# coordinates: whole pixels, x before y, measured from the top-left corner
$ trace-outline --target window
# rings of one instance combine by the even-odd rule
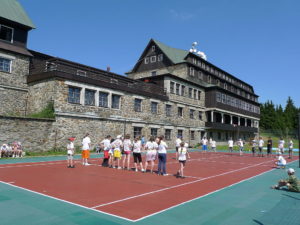
[[[150,59],[151,64],[152,63],[156,62],[156,56],[151,56]]]
[[[171,115],[172,111],[171,113],[172,109],[172,105],[168,105],[167,103],[166,108],[166,116],[171,116]]]
[[[192,98],[193,89],[191,88],[189,88],[189,98]]]
[[[207,82],[210,83],[211,83],[211,76],[209,74],[207,77]]]
[[[190,134],[191,140],[195,140],[195,131],[190,131]]]
[[[156,76],[156,71],[152,71],[151,74],[151,76]]]
[[[140,127],[134,127],[134,138],[137,138],[142,136],[142,128]]]
[[[3,40],[10,42],[13,42],[13,28],[8,27],[3,25],[0,25],[0,39]]]
[[[177,137],[183,138],[183,130],[177,130]]]
[[[200,71],[198,73],[198,79],[203,80],[203,73],[204,72]]]
[[[11,71],[11,64],[12,60],[0,57],[0,71],[5,72],[6,72],[10,73]]]
[[[156,102],[151,102],[151,113],[156,114],[158,113],[158,103]]]
[[[197,64],[197,59],[196,58],[192,58],[193,64]]]
[[[76,74],[80,76],[86,76],[86,71],[79,70],[78,69]]]
[[[227,89],[227,83],[224,83],[224,89]]]
[[[197,95],[199,101],[201,98],[201,91],[198,91],[198,97]]]
[[[183,84],[181,87],[181,96],[184,96],[185,94],[185,86]]]
[[[46,72],[49,71],[53,71],[57,69],[57,64],[50,62],[46,62]]]
[[[180,95],[180,84],[176,84],[176,95]]]
[[[197,91],[198,90],[194,89],[194,99],[197,99]]]
[[[170,82],[170,93],[174,94],[174,87],[175,83],[174,82]]]
[[[216,95],[216,100],[217,102],[221,102],[221,93],[217,92]]]
[[[152,51],[155,51],[155,46],[154,44],[151,48]]]
[[[119,109],[120,107],[120,96],[118,95],[114,95],[113,93],[112,98],[112,103],[111,107],[115,109]]]
[[[163,54],[159,54],[158,57],[158,61],[163,61]]]
[[[194,71],[195,71],[193,67],[189,67],[189,74],[190,76],[194,76]]]
[[[191,109],[190,110],[190,119],[194,119],[194,114],[195,110]]]
[[[216,81],[216,85],[219,86],[220,86],[220,80],[218,78]]]
[[[178,114],[177,112],[178,117],[183,117],[183,108],[182,107],[178,107]]]
[[[142,110],[142,100],[140,99],[135,98],[134,101],[134,111],[137,112],[141,112]]]
[[[81,89],[79,88],[73,87],[69,87],[68,98],[68,102],[71,103],[78,103],[79,105],[80,101],[80,93]]]
[[[199,111],[198,115],[198,119],[201,120],[203,119],[202,115],[202,111]]]
[[[85,105],[95,105],[95,91],[86,89],[85,92]]]
[[[99,107],[103,107],[108,108],[108,93],[100,92],[99,93]]]
[[[144,59],[144,63],[147,64],[149,63],[149,57],[147,57]]]
[[[158,128],[151,128],[151,136],[156,137],[157,137],[158,132]]]
[[[173,130],[169,129],[165,129],[165,139],[167,140],[171,140],[171,131]]]

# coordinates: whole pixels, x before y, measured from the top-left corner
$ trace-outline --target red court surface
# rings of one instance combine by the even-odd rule
[[[168,154],[167,172],[173,175],[165,176],[159,176],[155,174],[121,170],[106,168],[99,166],[102,159],[91,159],[92,166],[82,166],[78,160],[74,169],[66,168],[66,161],[30,163],[24,163],[0,165],[0,181],[51,197],[84,207],[89,209],[98,211],[132,221],[136,221],[158,213],[224,188],[268,171],[274,168],[275,158],[259,157],[253,157],[250,155],[240,156],[235,154],[231,155],[224,153],[205,153],[193,152],[190,159],[187,163],[185,171],[186,178],[177,178],[172,174],[175,174],[179,166],[178,162],[172,158],[175,154]],[[299,159],[295,157],[294,160]]]

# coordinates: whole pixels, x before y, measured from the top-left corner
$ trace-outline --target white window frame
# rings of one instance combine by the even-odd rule
[[[145,57],[144,62],[145,64],[149,64],[149,57]]]
[[[86,71],[81,70],[77,70],[76,75],[81,76],[87,77],[86,76]]]
[[[156,61],[156,55],[150,57],[150,61],[151,63],[155,63]]]
[[[10,61],[9,62],[9,71],[1,70],[0,71],[0,72],[11,73],[12,69],[12,61],[14,60],[8,57],[3,57],[1,54],[0,57],[1,58],[4,60]]]
[[[159,54],[157,58],[157,61],[163,61],[163,54]]]

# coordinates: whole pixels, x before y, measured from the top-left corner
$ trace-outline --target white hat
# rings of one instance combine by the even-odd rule
[[[293,168],[289,168],[287,172],[290,174],[296,173],[295,172],[295,170]]]
[[[123,136],[121,135],[119,135],[118,134],[117,139],[119,139]]]

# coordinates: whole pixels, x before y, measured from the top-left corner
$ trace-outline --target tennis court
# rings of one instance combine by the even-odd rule
[[[241,210],[246,210],[248,206],[257,202],[256,206],[267,204],[263,201],[265,193],[281,197],[281,192],[268,189],[270,186],[280,178],[279,174],[285,177],[285,170],[273,168],[275,159],[264,157],[252,157],[249,153],[242,156],[222,152],[216,153],[192,152],[191,157],[187,164],[185,171],[186,178],[177,178],[173,175],[178,169],[178,163],[174,158],[174,153],[168,153],[167,171],[170,175],[165,177],[154,174],[105,168],[100,166],[101,160],[99,155],[91,160],[92,166],[82,166],[78,160],[75,169],[66,168],[64,157],[54,157],[38,158],[22,160],[11,160],[1,161],[0,170],[1,189],[0,198],[0,212],[7,212],[7,206],[12,207],[18,216],[8,219],[6,224],[38,224],[42,221],[46,224],[61,224],[61,220],[66,224],[153,224],[153,220],[157,224],[229,224],[228,220],[236,221],[236,224],[256,224],[260,217],[255,218],[257,212],[252,213],[253,219],[245,221],[245,217],[252,215],[249,209],[243,216],[236,213]],[[276,176],[266,184],[258,182],[263,177],[270,179],[271,175]],[[37,211],[32,218],[22,216],[25,212],[31,213]],[[274,207],[269,203],[282,205],[271,199],[266,208]],[[32,219],[31,223],[24,223],[23,219]],[[289,163],[295,164],[296,156]],[[298,200],[284,196],[293,202]],[[260,190],[251,195],[259,186]],[[263,212],[265,219],[270,218]],[[238,205],[231,205],[237,200]],[[243,206],[232,212],[239,205]],[[255,182],[258,186],[252,187]],[[293,197],[298,193],[292,193]],[[222,211],[221,215],[216,212]]]

